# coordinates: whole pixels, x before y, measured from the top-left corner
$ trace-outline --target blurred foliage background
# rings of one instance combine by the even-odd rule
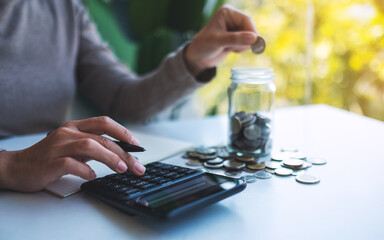
[[[157,67],[167,52],[174,50],[183,42],[191,38],[196,31],[203,26],[218,6],[226,2],[249,14],[257,25],[259,34],[264,37],[267,43],[266,51],[261,55],[254,55],[249,51],[242,54],[230,54],[224,62],[218,66],[218,73],[216,78],[195,93],[193,106],[199,116],[222,114],[227,112],[227,89],[229,85],[230,69],[236,66],[265,66],[274,68],[276,76],[275,81],[277,87],[276,106],[281,107],[317,103],[324,103],[382,120],[384,120],[384,0],[289,0],[182,0],[89,0],[85,2],[103,37],[110,45],[120,59],[138,73],[145,73]]]
[[[341,1],[325,0],[310,1],[306,0],[292,0],[288,1],[278,0],[228,0],[228,2],[249,14],[257,24],[258,32],[266,39],[267,47],[263,55],[257,56],[249,52],[242,54],[232,54],[219,66],[217,78],[198,92],[198,97],[204,104],[201,114],[218,114],[227,112],[226,88],[229,84],[230,69],[235,66],[269,66],[274,68],[276,76],[275,80],[277,87],[276,103],[277,107],[315,103],[324,103],[365,115],[384,121],[384,0],[345,0]]]

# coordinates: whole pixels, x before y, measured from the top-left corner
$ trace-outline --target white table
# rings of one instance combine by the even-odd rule
[[[384,161],[382,148],[384,141],[384,123],[324,105],[309,106],[280,109],[275,113],[275,146],[295,145],[306,151],[310,156],[320,156],[329,160],[326,165],[313,167],[308,171],[321,177],[321,183],[314,185],[298,184],[293,177],[281,177],[275,176],[267,180],[259,180],[255,183],[248,185],[246,190],[219,203],[173,221],[157,223],[126,215],[82,193],[77,194],[65,199],[59,199],[43,192],[28,194],[5,191],[0,191],[0,239],[234,239],[384,239]],[[225,142],[227,130],[226,117],[222,116],[202,119],[166,122],[145,126],[135,126],[135,130],[193,142],[197,145],[213,145]],[[44,135],[33,135],[0,141],[0,148],[17,149],[29,146]]]

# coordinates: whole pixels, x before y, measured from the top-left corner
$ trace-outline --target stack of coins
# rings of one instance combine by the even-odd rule
[[[239,152],[229,152],[226,147],[199,147],[186,152],[182,157],[188,159],[186,165],[193,167],[202,167],[209,171],[213,170],[218,173],[222,170],[225,175],[233,177],[240,177],[249,183],[255,182],[255,178],[262,179],[267,179],[271,177],[271,175],[284,176],[296,176],[296,181],[302,183],[311,184],[320,182],[320,178],[307,173],[306,170],[314,165],[321,165],[326,164],[326,160],[322,158],[307,157],[305,154],[297,149],[288,151],[282,149],[280,152],[272,153],[271,157],[265,162],[259,162],[255,154]],[[250,173],[251,175],[244,175],[244,173]]]
[[[272,147],[271,130],[271,120],[268,118],[257,113],[249,114],[243,111],[234,114],[231,118],[231,123],[230,146],[231,148],[237,151],[244,152],[252,152],[252,153],[265,155],[270,153]]]

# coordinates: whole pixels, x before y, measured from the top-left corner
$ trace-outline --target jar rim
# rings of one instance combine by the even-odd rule
[[[248,66],[244,66],[242,67],[233,67],[231,70],[231,81],[235,82],[248,83],[250,84],[255,83],[266,83],[273,82],[274,80],[274,72],[273,68],[263,67]]]

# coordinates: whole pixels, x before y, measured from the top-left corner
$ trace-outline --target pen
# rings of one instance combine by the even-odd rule
[[[136,145],[130,144],[126,142],[116,141],[114,141],[115,143],[121,147],[124,151],[129,152],[142,152],[146,150],[142,147]]]

